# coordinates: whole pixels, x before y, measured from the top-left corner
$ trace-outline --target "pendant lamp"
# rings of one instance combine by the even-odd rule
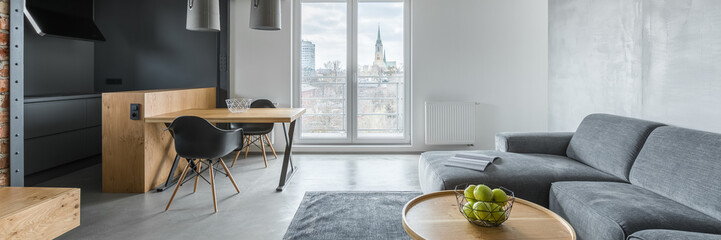
[[[220,31],[220,5],[219,0],[188,0],[186,20],[186,29],[193,31]]]
[[[250,28],[258,30],[281,30],[281,0],[251,0]]]

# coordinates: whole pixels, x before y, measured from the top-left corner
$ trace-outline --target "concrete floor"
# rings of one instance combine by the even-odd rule
[[[276,160],[269,160],[269,167],[265,168],[260,155],[250,156],[246,159],[240,159],[231,170],[241,191],[237,194],[230,181],[222,176],[216,177],[216,182],[219,212],[213,214],[210,186],[201,180],[196,193],[192,193],[193,183],[182,185],[169,211],[163,212],[173,190],[158,193],[154,191],[143,194],[114,194],[101,192],[101,168],[99,164],[36,185],[50,187],[82,187],[81,212],[81,226],[63,235],[59,239],[282,239],[306,191],[420,191],[417,174],[418,155],[314,155],[294,154],[294,162],[298,167],[298,171],[284,192],[276,192],[282,161],[282,155]]]

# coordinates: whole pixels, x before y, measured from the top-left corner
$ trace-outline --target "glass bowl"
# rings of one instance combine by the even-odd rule
[[[226,104],[229,111],[233,113],[239,113],[248,111],[253,100],[254,99],[246,98],[233,98],[229,99],[226,99]]]

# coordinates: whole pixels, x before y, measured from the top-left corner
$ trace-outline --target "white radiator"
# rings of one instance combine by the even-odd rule
[[[475,141],[476,126],[478,123],[476,120],[476,102],[425,102],[425,144],[430,145],[472,145]]]

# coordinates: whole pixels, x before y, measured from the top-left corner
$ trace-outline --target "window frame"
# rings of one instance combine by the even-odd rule
[[[345,121],[347,125],[346,138],[302,138],[302,118],[298,119],[297,128],[294,139],[298,144],[305,145],[355,145],[392,144],[404,145],[411,144],[412,126],[411,64],[411,21],[410,0],[300,0],[293,1],[292,28],[292,45],[293,49],[292,60],[293,64],[292,77],[292,106],[301,107],[302,66],[301,65],[302,3],[322,3],[329,2],[346,3],[347,12],[346,27],[346,110]],[[404,133],[402,138],[359,138],[357,116],[358,104],[357,92],[358,78],[358,5],[365,2],[394,2],[403,3],[403,23],[404,31],[403,35],[404,81],[404,107],[403,111]]]

